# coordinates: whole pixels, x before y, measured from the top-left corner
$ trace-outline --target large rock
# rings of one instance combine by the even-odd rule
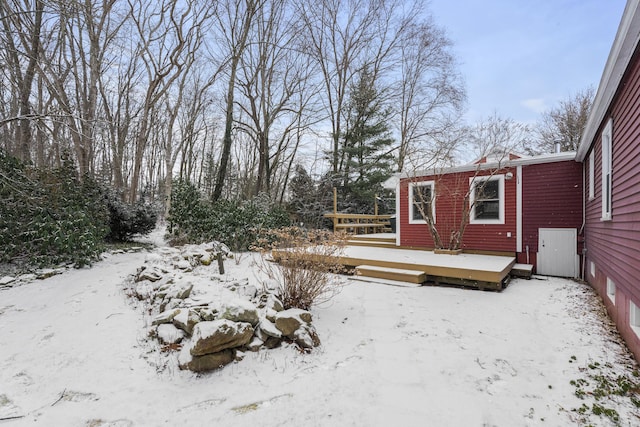
[[[250,323],[253,327],[259,323],[259,314],[257,308],[249,301],[237,298],[226,302],[220,305],[218,309],[218,317],[236,322],[243,322]]]
[[[227,349],[216,353],[199,356],[193,356],[189,354],[181,354],[179,358],[179,367],[184,370],[184,368],[195,372],[204,372],[218,369],[234,361],[236,356],[236,352],[235,349]]]
[[[207,354],[217,353],[223,350],[242,346],[249,343],[252,338],[254,330],[252,326],[248,323],[238,323],[223,319],[218,320],[201,322],[195,325],[193,332],[192,341],[189,351],[192,356],[201,356]]]
[[[320,345],[320,340],[314,327],[309,324],[305,324],[298,329],[294,332],[293,337],[295,342],[300,348],[305,349],[310,349],[316,347]]]
[[[179,309],[174,309],[170,310],[167,310],[162,312],[153,318],[152,325],[158,325],[167,323],[171,323],[175,317],[179,314],[181,310]]]
[[[135,279],[135,282],[140,282],[146,280],[153,282],[159,281],[163,277],[163,273],[161,269],[154,267],[148,268],[145,266],[138,273]]]
[[[279,312],[275,317],[275,326],[281,331],[282,335],[292,338],[295,332],[299,329],[301,325],[311,323],[312,319],[311,314],[307,311],[299,309],[290,309]]]
[[[269,319],[263,318],[265,319],[262,319],[259,325],[259,329],[263,334],[271,337],[280,338],[282,337],[282,332],[277,328],[275,324],[268,320]]]
[[[196,324],[202,320],[196,310],[183,308],[177,315],[173,317],[172,321],[175,326],[183,331],[188,335],[192,335],[193,330]]]

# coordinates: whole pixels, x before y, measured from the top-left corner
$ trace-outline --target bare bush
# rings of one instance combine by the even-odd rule
[[[339,284],[334,274],[342,272],[344,268],[339,262],[346,236],[323,230],[312,230],[296,227],[287,227],[265,232],[259,244],[254,249],[259,250],[262,256],[258,262],[258,268],[268,277],[262,283],[265,288],[271,288],[275,286],[285,309],[292,308],[298,308],[307,310],[313,305],[328,301],[339,291]]]

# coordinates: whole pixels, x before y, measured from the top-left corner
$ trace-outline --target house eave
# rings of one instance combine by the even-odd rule
[[[520,166],[559,162],[575,160],[576,156],[576,151],[548,154],[511,160],[507,160],[500,162],[495,162],[479,164],[467,164],[459,166],[446,168],[437,168],[420,171],[403,172],[399,177],[403,179],[424,176],[429,176],[449,174],[454,173],[469,172],[479,170],[490,170],[498,168],[511,168]]]
[[[593,106],[583,133],[577,153],[576,160],[582,163],[595,140],[596,134],[607,113],[632,57],[640,38],[640,11],[639,7],[640,0],[629,0],[626,5],[612,48],[609,55],[594,99]]]

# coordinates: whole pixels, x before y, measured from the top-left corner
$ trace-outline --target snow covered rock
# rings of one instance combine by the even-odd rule
[[[166,344],[175,344],[181,342],[185,336],[185,332],[179,329],[171,323],[165,323],[158,325],[156,332],[158,338],[161,343]]]
[[[247,344],[251,341],[254,331],[253,327],[248,323],[238,323],[230,321],[226,319],[215,320],[217,321],[201,322],[195,325],[193,332],[192,341],[189,349],[191,356],[201,356],[207,354],[217,353],[223,350],[242,346]]]
[[[161,287],[156,296],[164,298],[167,300],[172,298],[181,299],[185,299],[189,297],[193,288],[193,284],[189,282],[184,283],[174,283],[162,288]]]
[[[275,317],[275,325],[282,335],[289,337],[293,337],[294,333],[299,329],[301,325],[311,323],[312,319],[311,313],[307,311],[299,309],[290,309],[279,312]]]
[[[141,282],[147,280],[151,282],[155,282],[162,279],[162,270],[156,267],[147,268],[146,266],[143,266],[136,276],[135,282]]]
[[[173,321],[174,317],[178,315],[181,311],[180,309],[174,309],[170,310],[167,310],[162,312],[153,318],[152,325],[158,325],[166,323],[170,323]]]
[[[188,335],[192,335],[193,329],[197,323],[201,321],[199,314],[195,310],[189,309],[180,309],[178,314],[172,319],[173,325],[183,331]]]
[[[274,323],[265,318],[266,319],[262,319],[259,325],[259,330],[266,335],[270,337],[279,338],[283,337],[282,336],[282,332],[278,329]]]
[[[309,324],[305,324],[296,330],[293,335],[293,339],[298,346],[303,349],[310,349],[316,347],[320,345],[320,340],[318,336],[314,326]]]
[[[226,301],[220,304],[218,311],[219,312],[218,317],[236,322],[243,322],[250,323],[253,327],[259,323],[259,316],[257,308],[249,301],[237,298],[232,300]]]
[[[179,356],[179,367],[184,370],[187,369],[196,372],[203,372],[210,371],[221,368],[235,360],[236,351],[233,349],[226,349],[216,353],[199,356],[192,356],[184,347]]]
[[[184,260],[184,259],[175,263],[174,268],[179,269],[185,271],[192,271],[192,267],[191,263],[187,260]]]
[[[16,278],[11,276],[4,276],[0,278],[0,287],[9,285],[16,280]]]

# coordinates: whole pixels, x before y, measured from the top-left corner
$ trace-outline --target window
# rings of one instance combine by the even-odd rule
[[[589,183],[588,181],[589,189],[589,200],[595,199],[595,157],[594,150],[592,150],[589,156],[589,161],[588,165],[589,169]]]
[[[471,184],[470,202],[471,206],[470,219],[470,223],[475,224],[504,224],[504,175],[498,175],[487,177],[476,177],[471,179]]]
[[[640,336],[640,308],[632,301],[630,301],[630,316],[629,321],[632,329],[639,338]]]
[[[616,287],[615,283],[609,278],[607,278],[607,285],[606,289],[607,295],[610,301],[615,305],[615,301]]]
[[[434,224],[436,220],[435,209],[435,202],[434,181],[423,181],[425,182],[411,183],[409,189],[409,200],[410,204],[409,209],[409,223],[426,223],[426,219],[422,214],[427,215],[431,212]]]
[[[611,220],[612,214],[612,134],[612,120],[609,119],[602,133],[602,213],[602,220]]]
[[[595,264],[593,261],[590,261],[590,272],[591,276],[595,278],[596,275]]]

